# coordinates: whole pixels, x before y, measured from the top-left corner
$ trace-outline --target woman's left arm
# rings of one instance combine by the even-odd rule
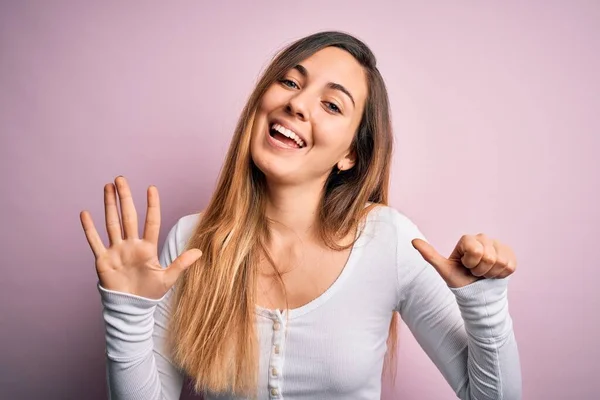
[[[521,399],[522,392],[520,361],[512,323],[508,308],[507,291],[508,277],[514,270],[516,264],[512,250],[482,235],[462,237],[449,259],[442,257],[424,239],[418,228],[404,217],[399,227],[398,264],[400,300],[397,309],[420,345],[435,364],[460,399],[479,400],[487,399],[502,400]]]

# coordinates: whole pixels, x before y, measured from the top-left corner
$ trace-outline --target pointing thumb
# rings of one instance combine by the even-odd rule
[[[427,242],[421,239],[413,239],[412,242],[413,247],[417,250],[426,261],[433,266],[444,279],[448,278],[450,274],[450,268],[449,261],[444,257],[437,252],[434,247]]]

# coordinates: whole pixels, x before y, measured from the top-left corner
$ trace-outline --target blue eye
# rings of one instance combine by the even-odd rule
[[[325,102],[327,108],[331,111],[335,113],[341,113],[341,111],[338,106],[333,103],[329,102]]]
[[[280,79],[280,82],[284,85],[291,88],[296,89],[298,88],[298,86],[294,81],[287,79]]]

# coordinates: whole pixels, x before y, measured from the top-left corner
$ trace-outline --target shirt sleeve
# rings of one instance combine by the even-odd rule
[[[108,290],[98,285],[104,310],[103,314],[106,330],[107,381],[110,400],[174,400],[179,399],[183,383],[183,374],[172,364],[167,346],[166,335],[171,312],[171,300],[173,293],[173,288],[161,299],[155,300],[129,294]],[[163,267],[168,266],[178,255],[178,223],[168,232],[159,260]]]
[[[507,288],[508,279],[483,279],[461,288],[450,288],[432,266],[428,264],[412,246],[411,241],[415,238],[425,239],[417,227],[405,217],[400,214],[398,225],[398,252],[399,302],[397,310],[424,351],[437,367],[460,399],[467,400],[508,400],[521,399],[522,389],[519,354],[508,307]]]

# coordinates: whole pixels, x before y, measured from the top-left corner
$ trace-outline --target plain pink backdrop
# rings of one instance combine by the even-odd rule
[[[121,2],[3,1],[0,7],[0,171],[1,175],[0,397],[8,399],[106,399],[104,383],[103,325],[92,255],[81,230],[78,213],[88,208],[102,228],[102,186],[121,173],[131,181],[138,210],[144,212],[145,188],[154,183],[161,192],[164,224],[160,241],[178,217],[201,210],[210,196],[239,113],[259,74],[277,50],[294,39],[324,29],[346,30],[365,40],[376,54],[389,89],[397,147],[393,167],[392,204],[413,218],[441,252],[448,253],[462,234],[484,232],[513,246],[521,263],[508,291],[522,362],[525,399],[592,399],[600,390],[598,259],[600,229],[598,161],[600,119],[600,3],[593,1],[428,1],[316,1],[236,1]],[[385,387],[384,399],[454,399],[446,383],[403,325],[397,388]]]

